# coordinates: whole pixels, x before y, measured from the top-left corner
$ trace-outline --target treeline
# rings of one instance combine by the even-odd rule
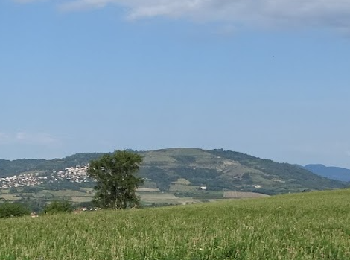
[[[40,206],[40,208],[34,207],[30,203],[22,202],[24,201],[12,203],[5,202],[0,204],[0,218],[6,218],[26,216],[26,215],[39,216],[36,214],[46,214],[51,215],[61,213],[68,213],[72,212],[75,208],[79,208],[83,206],[79,205],[74,205],[70,202],[66,200],[56,200],[50,201]],[[40,204],[40,201],[35,202]]]

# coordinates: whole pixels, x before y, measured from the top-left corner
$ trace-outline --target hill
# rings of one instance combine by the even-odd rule
[[[306,169],[316,174],[330,179],[342,181],[346,182],[350,182],[350,169],[335,167],[328,167],[324,165],[320,164],[309,164],[311,165],[306,165],[305,168]]]
[[[332,180],[318,176],[305,169],[286,163],[276,163],[271,160],[263,159],[238,152],[228,151],[221,149],[210,150],[194,149],[168,149],[149,151],[137,151],[145,158],[139,173],[146,180],[144,188],[155,189],[174,192],[178,196],[193,196],[201,190],[210,191],[218,191],[229,190],[264,193],[265,194],[274,194],[312,190],[318,190],[340,188],[347,187],[343,182]],[[80,153],[62,159],[44,160],[28,160],[24,159],[11,161],[4,160],[0,160],[0,177],[12,175],[30,171],[45,171],[49,174],[50,172],[63,170],[67,167],[71,167],[77,165],[85,165],[91,160],[99,157],[103,154],[96,154]]]
[[[179,180],[186,182],[181,186],[205,186],[210,190],[220,190],[225,189],[232,190],[253,191],[261,193],[272,194],[292,192],[298,192],[308,190],[319,190],[346,187],[344,183],[321,177],[299,167],[286,163],[277,163],[270,160],[264,159],[237,152],[220,149],[211,150],[191,149],[163,149],[165,150],[150,151],[142,152],[144,159],[144,163],[140,173],[144,177],[148,178],[156,183],[159,188],[163,190],[173,189]]]
[[[239,259],[243,260],[260,259],[284,259],[288,260],[311,259],[350,259],[350,240],[348,239],[350,222],[350,190],[339,190],[335,191],[299,193],[260,199],[224,201],[213,203],[140,210],[84,212],[76,215],[72,214],[52,216],[42,216],[33,219],[29,217],[14,219],[0,219],[0,231],[1,235],[0,246],[0,259],[38,259],[53,260],[57,259],[74,260],[132,259],[211,260]]]

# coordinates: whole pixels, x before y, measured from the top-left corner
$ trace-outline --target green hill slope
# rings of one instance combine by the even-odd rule
[[[179,196],[186,196],[195,194],[202,187],[209,191],[233,190],[255,192],[269,194],[274,194],[312,190],[320,190],[347,187],[345,183],[338,181],[327,179],[312,173],[303,168],[285,163],[277,163],[270,160],[263,159],[237,152],[221,150],[181,149],[162,149],[164,150],[146,151],[138,152],[144,157],[144,161],[141,167],[140,175],[146,179],[146,183],[145,187],[154,188],[158,188],[162,191],[170,191],[174,192]],[[29,171],[45,171],[49,172],[54,170],[59,171],[71,166],[87,164],[91,160],[97,158],[103,154],[88,154],[80,153],[62,159],[46,160],[16,160],[12,161],[0,160],[0,177],[7,176]]]
[[[162,150],[141,152],[144,157],[143,167],[140,172],[141,176],[147,178],[156,183],[159,188],[163,190],[169,190],[178,179],[187,181],[186,186],[206,186],[208,190],[223,190],[221,189],[233,190],[252,191],[261,193],[272,194],[294,192],[298,192],[308,190],[318,190],[347,187],[345,183],[324,178],[310,172],[303,168],[285,163],[277,163],[270,160],[262,159],[241,153],[231,151],[217,150],[185,149],[166,149]]]
[[[36,259],[55,260],[59,259],[72,260],[84,260],[88,259],[103,260],[107,259],[114,260],[162,259],[173,260],[212,260],[239,259],[243,260],[264,259],[283,259],[287,260],[312,259],[350,259],[350,216],[350,190],[339,190],[335,191],[303,193],[250,200],[238,200],[206,204],[139,210],[87,212],[76,215],[43,216],[33,219],[29,217],[16,219],[0,219],[0,259],[9,260],[21,260]]]

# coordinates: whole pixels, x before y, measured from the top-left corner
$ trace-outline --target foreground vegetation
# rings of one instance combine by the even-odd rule
[[[350,259],[350,190],[305,193],[250,200],[225,201],[214,203],[161,208],[119,211],[99,211],[90,213],[53,215],[36,218],[25,217],[0,220],[0,259],[9,260],[40,259],[44,260],[71,259],[81,260],[92,259],[100,260],[117,259],[163,259],[202,260],[250,259]]]

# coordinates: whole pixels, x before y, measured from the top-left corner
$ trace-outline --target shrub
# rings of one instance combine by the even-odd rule
[[[30,215],[30,210],[22,204],[18,203],[2,203],[4,204],[0,204],[0,218],[18,217],[26,215]]]
[[[63,213],[72,212],[73,209],[71,203],[68,201],[52,201],[51,203],[47,204],[44,208],[44,213],[47,214],[52,214]]]

